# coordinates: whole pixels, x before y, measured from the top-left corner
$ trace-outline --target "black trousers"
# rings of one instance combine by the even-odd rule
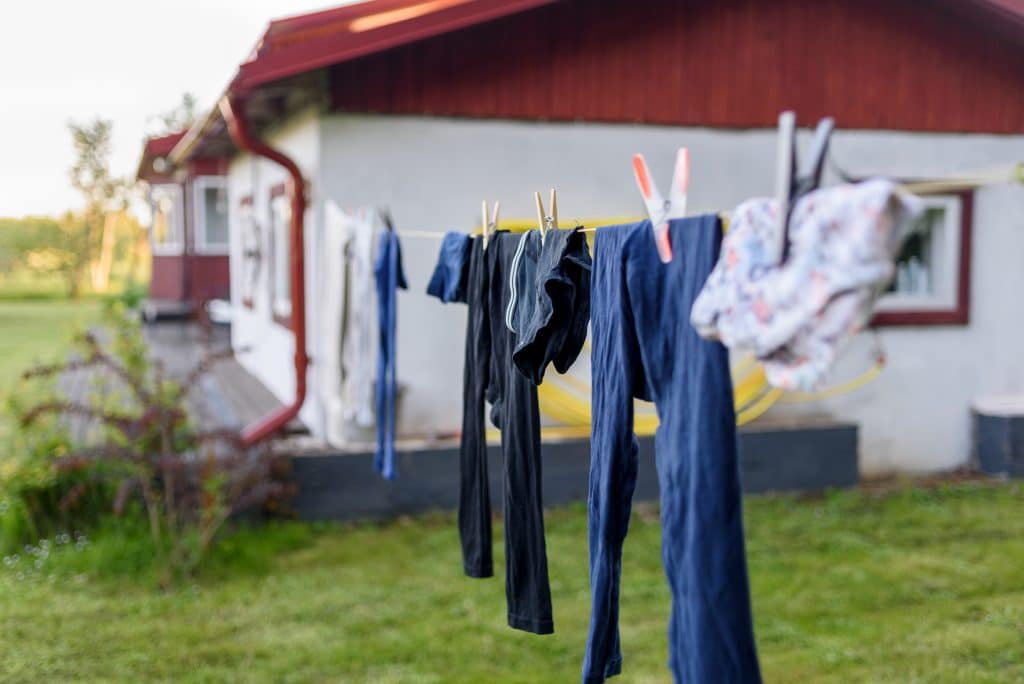
[[[460,448],[460,491],[459,524],[465,573],[473,578],[493,575],[492,543],[484,413],[485,399],[492,404],[491,419],[501,431],[503,463],[506,581],[509,626],[542,635],[554,632],[544,533],[540,441],[540,422],[536,385],[512,365],[512,354],[517,338],[506,326],[504,316],[509,297],[508,274],[520,237],[501,231],[492,237],[485,252],[480,238],[474,238],[471,248],[466,293],[468,312],[464,377],[463,433]]]

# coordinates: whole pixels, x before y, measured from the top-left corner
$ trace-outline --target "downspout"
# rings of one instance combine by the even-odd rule
[[[309,361],[306,350],[306,333],[304,245],[305,182],[300,169],[290,158],[250,135],[244,116],[243,103],[229,95],[225,95],[219,103],[219,107],[233,141],[239,148],[269,160],[285,168],[289,175],[288,190],[291,208],[290,227],[290,272],[291,304],[290,325],[294,338],[295,397],[291,404],[281,407],[243,429],[239,435],[242,446],[251,446],[264,440],[277,432],[297,416],[306,398],[307,386],[306,378]]]

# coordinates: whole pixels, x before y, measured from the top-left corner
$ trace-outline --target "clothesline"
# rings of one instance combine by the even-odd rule
[[[1024,161],[976,171],[960,176],[945,178],[907,182],[902,184],[901,188],[914,194],[936,194],[947,192],[972,189],[989,185],[1007,183],[1024,183]]]
[[[609,224],[609,225],[586,227],[579,227],[579,232],[589,233],[593,233],[603,229],[619,227],[623,224]],[[721,221],[727,225],[729,220],[729,212],[718,212],[718,216]],[[637,221],[642,220],[642,218],[638,218]]]
[[[404,238],[419,238],[442,239],[446,235],[446,231],[420,231],[398,230],[393,230],[394,233]]]
[[[930,195],[967,190],[992,185],[1006,183],[1024,183],[1024,162],[1016,162],[1010,164],[978,170],[961,175],[926,180],[910,181],[900,184],[901,189],[919,195]],[[396,234],[404,238],[442,239],[446,233],[445,231],[424,231],[394,230]],[[611,225],[604,226],[581,227],[580,232],[591,233],[603,228],[614,227]],[[840,176],[845,180],[859,180],[840,171]],[[719,212],[719,216],[723,218],[727,217],[727,212]],[[479,234],[480,229],[476,228],[470,234]]]
[[[403,238],[420,238],[443,239],[447,232],[445,231],[429,231],[397,230],[392,231]],[[581,223],[577,222],[574,227],[578,228],[582,232],[595,232],[599,229],[611,228],[633,221],[633,222],[643,220],[638,216],[632,219],[623,218],[614,223],[606,225],[593,227],[584,227]],[[479,227],[469,231],[469,235],[479,235],[481,231]],[[723,212],[720,216],[726,216]]]
[[[989,185],[1008,183],[1024,183],[1024,160],[1002,165],[980,169],[954,176],[901,182],[899,187],[908,192],[919,195],[929,195],[968,190]],[[847,172],[836,164],[833,158],[828,156],[829,165],[843,182],[859,182],[865,180],[868,176],[857,176]]]
[[[443,231],[423,231],[401,230],[394,230],[393,232],[403,238],[418,238],[443,239],[447,232]],[[580,232],[596,232],[598,227],[585,228],[578,224]],[[470,231],[469,235],[479,235],[481,229],[477,228]],[[615,227],[612,225],[600,226],[600,228],[606,228]],[[638,216],[636,220],[641,220]]]

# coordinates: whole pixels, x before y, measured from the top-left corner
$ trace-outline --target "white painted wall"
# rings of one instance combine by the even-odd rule
[[[747,198],[773,192],[775,132],[608,125],[485,121],[333,114],[294,122],[271,139],[317,172],[315,214],[329,197],[343,206],[388,207],[400,231],[467,230],[477,224],[480,199],[501,200],[503,217],[533,217],[532,192],[557,186],[561,219],[641,215],[644,208],[631,176],[630,157],[643,151],[656,178],[667,184],[676,147],[689,146],[693,167],[689,202],[693,213],[726,209]],[[882,378],[858,393],[825,403],[779,408],[782,412],[828,412],[861,424],[863,472],[944,470],[965,463],[969,454],[969,404],[981,394],[1024,391],[1024,365],[1015,356],[1024,327],[1015,305],[1024,283],[1024,187],[996,187],[980,191],[976,196],[971,325],[965,328],[888,329],[880,333],[890,361]],[[408,436],[454,431],[460,428],[464,306],[441,304],[423,292],[436,259],[438,240],[405,238],[402,251],[411,291],[399,294],[398,370],[406,391],[399,422],[399,433]],[[833,138],[833,155],[850,174],[940,175],[1024,158],[1024,136],[941,135],[840,130]],[[284,397],[290,396],[291,352],[268,320],[265,301],[251,317],[240,313],[236,342],[259,342],[264,351],[247,365]],[[867,338],[854,342],[834,376],[838,379],[858,374],[869,365]],[[232,189],[241,181],[270,188],[272,171],[261,161],[257,173],[248,170],[252,163],[242,157],[231,167]],[[319,150],[309,150],[309,141],[319,139]]]
[[[1024,318],[1021,304],[1024,291],[1024,187],[998,186],[980,190],[975,197],[971,295],[971,323],[966,327],[887,328],[879,334],[889,362],[880,378],[861,390],[817,405],[818,409],[861,423],[861,467],[866,473],[925,472],[951,469],[966,464],[971,452],[970,405],[980,397],[1024,392],[1024,359],[1021,355]],[[872,339],[865,334],[851,344],[834,372],[836,378],[852,377],[867,367]],[[960,150],[971,159],[987,150],[1019,159],[1024,157],[1020,139],[994,148],[986,145]],[[802,410],[787,405],[786,411]]]
[[[287,181],[287,175],[283,168],[265,159],[242,153],[233,159],[228,172],[230,247],[233,316],[232,325],[232,346],[238,353],[240,363],[267,386],[282,403],[290,403],[294,397],[294,341],[291,332],[272,320],[269,295],[269,263],[270,189]],[[309,182],[307,189],[308,202],[305,220],[305,255],[308,275],[306,285],[307,311],[316,311],[318,294],[316,286],[319,270],[317,258],[322,209],[317,196],[320,146],[320,123],[315,111],[309,109],[264,136],[266,142],[288,155],[296,162]],[[260,267],[259,281],[255,289],[254,308],[250,310],[242,305],[242,246],[239,207],[240,200],[247,195],[253,196],[253,214],[262,232],[263,257]],[[299,417],[317,434],[322,434],[322,413],[316,401],[306,401]],[[315,357],[317,334],[316,316],[307,316],[308,352]],[[308,396],[315,396],[317,390],[316,373],[308,372]]]

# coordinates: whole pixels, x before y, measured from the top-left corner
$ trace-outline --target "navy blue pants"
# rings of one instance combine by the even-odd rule
[[[379,312],[380,341],[376,387],[376,433],[377,441],[374,463],[375,468],[387,479],[392,479],[396,476],[395,467],[395,405],[397,396],[396,345],[396,318],[397,314],[396,293],[397,288],[407,289],[407,285],[403,271],[398,237],[392,230],[381,234],[378,257],[375,267]]]
[[[661,497],[662,557],[673,600],[669,628],[669,666],[676,682],[717,684],[760,682],[749,599],[732,391],[727,352],[721,344],[700,339],[689,323],[691,305],[718,257],[722,228],[714,215],[671,221],[670,234],[675,258],[668,264],[660,264],[649,222],[600,230],[596,233],[591,308],[593,395],[592,457],[589,490],[589,533],[592,612],[582,681],[599,683],[621,671],[622,661],[618,625],[621,560],[637,473],[637,443],[633,428],[633,397],[654,401],[661,421],[654,440]]]
[[[491,239],[485,252],[479,237],[472,240],[466,290],[468,310],[464,380],[463,431],[460,446],[460,488],[459,525],[465,573],[475,578],[493,575],[490,499],[483,400],[491,402],[491,421],[500,429],[504,471],[504,518],[508,623],[511,627],[539,634],[554,632],[544,532],[539,408],[536,385],[513,365],[512,356],[517,336],[506,327],[505,316],[510,298],[508,275],[520,237],[500,230]]]

